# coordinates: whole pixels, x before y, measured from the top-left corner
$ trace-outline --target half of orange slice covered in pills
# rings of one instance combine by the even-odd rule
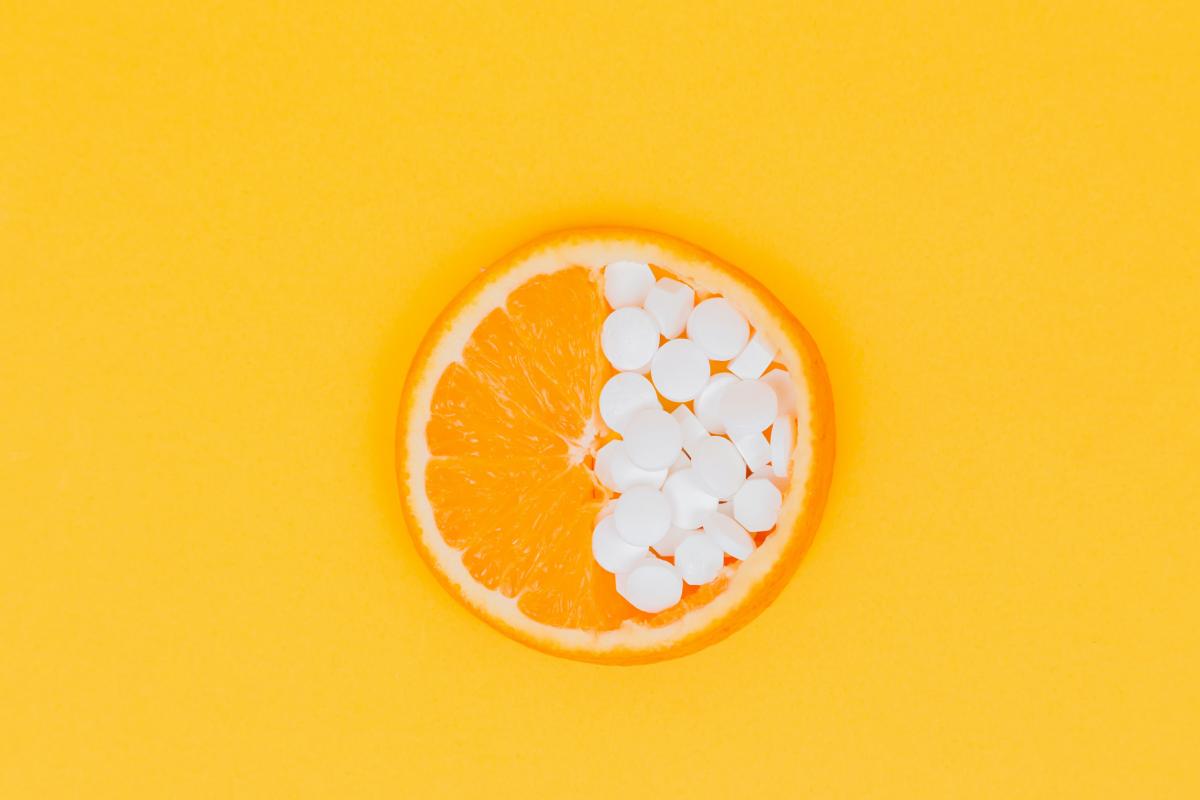
[[[725,637],[767,607],[793,573],[816,530],[828,491],[834,455],[833,408],[826,370],[811,336],[779,301],[749,275],[692,245],[657,233],[621,227],[562,231],[527,244],[481,273],[437,318],[415,356],[403,393],[397,436],[397,465],[404,516],[419,553],[444,587],[479,617],[512,638],[549,653],[600,663],[645,663],[687,654]]]

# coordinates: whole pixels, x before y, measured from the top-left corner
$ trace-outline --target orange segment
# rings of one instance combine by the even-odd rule
[[[511,598],[520,594],[522,603],[535,601],[526,597],[532,593],[542,596],[557,592],[570,604],[590,576],[573,568],[573,555],[582,540],[584,554],[590,554],[591,523],[600,507],[589,473],[580,465],[555,468],[542,459],[520,459],[496,465],[476,457],[451,457],[432,460],[427,469],[427,487],[437,522],[447,543],[463,553],[464,564],[475,579]],[[565,624],[565,619],[546,619],[547,624]],[[545,565],[555,563],[556,569],[547,575]]]
[[[603,498],[581,460],[604,370],[595,335],[606,311],[594,277],[584,268],[572,268],[531,280],[510,294],[505,308],[489,313],[471,335],[463,351],[462,363],[449,366],[435,390],[428,434],[433,459],[426,469],[427,492],[445,542],[462,552],[464,565],[476,580],[508,597],[519,597],[519,607],[533,619],[546,624],[593,630],[610,629],[637,613],[618,597],[610,579],[590,558],[591,532]]]
[[[430,453],[435,456],[468,456],[500,458],[564,456],[568,447],[561,432],[554,430],[552,418],[542,421],[529,417],[526,409],[511,400],[503,386],[481,374],[471,372],[469,366],[451,364],[438,383],[432,407],[432,416],[427,430]]]
[[[509,295],[507,310],[517,333],[523,338],[528,365],[538,370],[542,385],[548,390],[556,386],[566,393],[569,405],[562,422],[580,426],[593,418],[605,370],[597,333],[607,313],[595,273],[581,267],[569,267],[559,272],[534,278]]]
[[[419,552],[446,588],[488,622],[518,640],[555,654],[602,662],[635,663],[682,655],[719,639],[746,622],[776,595],[806,549],[823,507],[833,456],[832,409],[823,365],[810,337],[776,300],[748,276],[698,249],[661,235],[621,228],[558,233],[523,248],[485,272],[444,312],[418,351],[405,390],[398,427],[397,460],[405,515]],[[599,388],[613,372],[601,354],[599,331],[608,312],[599,281],[604,264],[625,258],[651,264],[657,274],[677,276],[694,286],[700,296],[717,292],[733,300],[781,348],[777,363],[791,372],[802,400],[792,478],[777,527],[744,562],[732,563],[712,584],[686,588],[680,603],[658,614],[641,613],[616,593],[614,578],[596,563],[591,552],[592,529],[609,494],[592,475],[593,456],[607,434],[598,416]]]

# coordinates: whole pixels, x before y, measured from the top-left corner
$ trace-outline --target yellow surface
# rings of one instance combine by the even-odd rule
[[[0,797],[400,797],[405,798],[1194,797],[1200,794],[1200,597],[1200,110],[1196,4],[880,4],[514,3],[219,4],[5,3],[0,14]],[[477,269],[534,233],[594,221],[654,226],[691,240],[758,274],[811,328],[828,359],[839,415],[839,457],[828,515],[808,559],[775,606],[734,638],[680,662],[617,670],[553,659],[506,640],[459,608],[423,568],[404,532],[392,483],[392,429],[404,369],[426,324]]]

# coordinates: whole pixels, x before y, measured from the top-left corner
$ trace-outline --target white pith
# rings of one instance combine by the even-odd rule
[[[644,240],[607,234],[604,239],[556,243],[537,251],[493,281],[454,315],[453,327],[441,332],[413,389],[406,433],[407,469],[419,534],[436,566],[462,593],[464,599],[485,614],[525,633],[567,649],[599,653],[620,648],[637,649],[667,647],[730,613],[770,570],[796,533],[793,526],[780,525],[747,560],[723,568],[722,573],[732,576],[726,588],[711,601],[668,624],[654,627],[629,620],[615,630],[599,632],[552,626],[530,619],[519,609],[517,597],[510,598],[477,582],[463,565],[460,552],[447,545],[439,533],[425,489],[425,469],[430,456],[425,436],[434,390],[441,375],[452,362],[461,361],[463,349],[480,321],[490,312],[504,303],[511,292],[535,276],[581,266],[591,270],[598,285],[604,265],[617,260],[641,261],[659,267],[702,291],[723,295],[780,348],[776,359],[787,369],[796,391],[796,442],[792,455],[791,478],[779,519],[791,521],[800,517],[807,494],[803,489],[810,476],[814,435],[804,360],[788,336],[773,326],[773,314],[754,294],[699,257],[693,258]],[[570,444],[569,457],[577,463],[593,450],[600,424],[595,411],[580,441]]]

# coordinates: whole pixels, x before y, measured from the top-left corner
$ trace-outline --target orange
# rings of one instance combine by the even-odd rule
[[[442,585],[479,617],[516,640],[557,655],[604,663],[643,663],[686,654],[726,636],[768,606],[794,572],[815,531],[825,503],[834,458],[834,430],[831,394],[825,368],[812,338],[776,298],[744,272],[685,242],[658,233],[626,228],[594,228],[557,232],[525,245],[487,269],[452,301],[429,330],[413,361],[403,394],[397,431],[397,466],[404,516],[416,548]],[[705,587],[688,587],[680,604],[656,615],[637,611],[616,593],[613,578],[591,558],[591,535],[598,513],[611,494],[592,476],[593,453],[612,436],[598,417],[598,394],[612,370],[599,351],[599,328],[608,312],[599,281],[604,264],[621,259],[650,263],[658,274],[678,277],[705,294],[723,294],[781,349],[775,360],[788,370],[798,390],[797,443],[779,522],[754,554]]]

